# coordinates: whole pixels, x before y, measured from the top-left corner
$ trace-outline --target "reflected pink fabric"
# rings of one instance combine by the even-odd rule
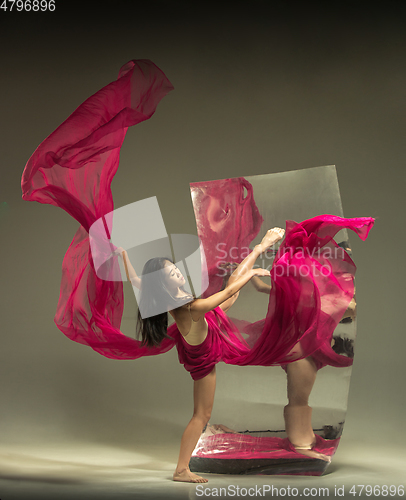
[[[194,350],[184,342],[175,324],[168,329],[170,337],[154,348],[142,347],[139,341],[125,336],[120,330],[123,307],[122,282],[102,280],[96,276],[90,250],[88,230],[95,221],[114,209],[110,185],[119,164],[119,153],[127,128],[151,117],[161,99],[173,88],[166,76],[150,60],[131,61],[121,68],[118,79],[105,87],[89,98],[38,147],[26,165],[22,180],[23,199],[59,206],[79,222],[80,226],[64,257],[60,294],[55,321],[59,329],[72,340],[87,345],[104,356],[115,359],[132,359],[166,352],[176,344],[180,359],[195,380],[201,378],[219,361],[241,365],[270,365],[287,363],[314,353],[327,345],[335,327],[353,296],[353,276],[356,268],[347,254],[331,257],[328,251],[337,248],[332,238],[342,226],[353,230],[364,240],[374,221],[370,218],[348,219],[325,215],[297,224],[288,220],[285,239],[275,259],[272,274],[273,285],[267,316],[255,334],[256,338],[251,348],[236,327],[219,308],[207,314],[210,332],[206,341]],[[260,217],[250,200],[248,207],[255,220],[249,232],[250,238],[256,234]],[[235,241],[241,246],[246,244],[239,234],[230,234],[230,241]],[[117,259],[111,259],[111,277],[116,275]],[[245,185],[248,194],[243,198],[249,200],[249,190]]]
[[[305,457],[300,452],[293,447],[287,438],[269,437],[258,437],[245,434],[239,434],[223,433],[201,438],[198,443],[193,453],[193,456],[203,458],[213,458],[213,454],[218,459],[270,459],[274,460],[279,459],[296,459]],[[319,453],[329,456],[333,456],[339,444],[340,438],[333,440],[326,440],[316,434],[316,443],[312,450]]]
[[[238,364],[250,364],[267,365],[274,363],[282,365],[295,360],[312,355],[319,369],[327,364],[338,367],[350,366],[353,359],[335,353],[331,348],[331,341],[334,330],[345,312],[354,294],[354,278],[356,267],[349,255],[332,240],[338,231],[344,227],[352,230],[364,241],[374,223],[373,218],[359,218],[347,219],[330,215],[321,215],[298,224],[292,221],[287,221],[285,238],[277,253],[271,272],[272,286],[267,315],[262,321],[246,326],[243,331],[249,335],[249,343],[252,347],[248,355],[240,359]]]
[[[195,216],[199,237],[203,243],[209,279],[209,285],[202,297],[208,297],[222,288],[224,272],[219,272],[219,264],[227,262],[235,262],[239,263],[250,253],[249,246],[260,230],[263,219],[259,212],[254,199],[252,185],[242,177],[209,182],[198,182],[190,184],[191,193],[195,210]]]

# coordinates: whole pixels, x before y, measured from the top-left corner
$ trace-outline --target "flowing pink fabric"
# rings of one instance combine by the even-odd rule
[[[242,365],[256,364],[266,366],[270,364],[283,364],[312,355],[324,362],[336,366],[347,366],[352,363],[352,359],[337,355],[330,347],[333,332],[347,308],[354,294],[354,278],[356,267],[349,255],[332,239],[340,229],[345,228],[352,230],[364,241],[374,223],[373,218],[359,218],[347,219],[330,215],[322,215],[299,223],[287,220],[285,238],[277,253],[271,271],[272,286],[267,314],[259,336],[247,355],[239,358],[237,364]]]
[[[354,295],[354,284],[355,264],[345,251],[334,242],[333,236],[344,227],[355,231],[361,239],[365,240],[374,222],[373,218],[359,218],[349,219],[328,215],[323,215],[298,223],[287,221],[285,239],[279,248],[271,270],[272,285],[267,316],[264,320],[255,323],[239,322],[240,331],[219,307],[206,314],[209,330],[205,341],[196,347],[188,345],[174,324],[169,332],[177,341],[179,359],[195,381],[209,374],[218,361],[236,365],[259,365],[263,366],[282,365],[313,355],[318,369],[327,364],[339,367],[352,365],[352,358],[336,354],[330,347],[333,333]],[[245,339],[240,332],[248,334],[249,338]]]
[[[373,223],[371,218],[346,219],[325,215],[301,223],[287,222],[285,241],[278,251],[272,270],[273,285],[266,319],[254,327],[255,341],[249,344],[235,326],[219,308],[207,314],[209,333],[205,342],[195,349],[185,343],[175,324],[168,329],[170,337],[154,348],[143,347],[140,342],[124,335],[120,330],[123,307],[122,282],[103,280],[97,277],[91,256],[88,232],[91,224],[114,209],[110,185],[119,164],[119,153],[127,128],[151,117],[161,99],[173,88],[166,76],[150,60],[130,61],[121,69],[118,78],[89,98],[39,146],[27,163],[22,178],[23,199],[60,206],[79,222],[80,226],[64,258],[60,295],[55,320],[59,329],[72,340],[87,345],[104,356],[115,359],[131,359],[166,352],[176,344],[180,359],[195,380],[204,377],[218,361],[240,365],[267,365],[285,364],[317,352],[323,353],[325,360],[331,354],[326,347],[338,322],[353,296],[354,264],[345,252],[334,257],[329,254],[338,247],[332,239],[335,233],[343,227],[352,229],[364,240]],[[246,209],[256,217],[248,232],[252,238],[257,234],[260,217],[251,202]],[[239,234],[230,234],[230,240],[241,246],[250,243]],[[117,259],[110,269],[113,277]]]
[[[23,199],[60,206],[81,224],[64,258],[60,294],[55,321],[59,329],[72,340],[89,346],[104,356],[116,359],[134,359],[141,356],[157,354],[168,350],[174,346],[174,340],[165,339],[159,348],[141,347],[140,342],[125,336],[119,331],[123,308],[123,293],[122,282],[107,281],[97,278],[91,256],[88,230],[94,222],[114,209],[111,188],[111,183],[118,167],[120,150],[128,127],[149,119],[154,113],[159,102],[173,87],[165,75],[155,64],[147,60],[128,61],[120,70],[118,79],[101,89],[82,104],[48,137],[41,143],[27,163],[22,178]]]

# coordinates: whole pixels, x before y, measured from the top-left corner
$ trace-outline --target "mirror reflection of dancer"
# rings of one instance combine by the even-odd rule
[[[225,313],[235,301],[241,288],[254,277],[271,275],[268,270],[253,267],[257,258],[270,247],[283,238],[284,230],[280,228],[275,228],[268,231],[262,240],[234,271],[225,289],[204,299],[196,299],[184,290],[185,279],[173,262],[165,258],[155,258],[148,261],[143,269],[142,277],[153,272],[161,283],[147,279],[143,287],[142,278],[138,277],[128,258],[127,252],[119,247],[115,253],[120,253],[124,263],[128,279],[141,290],[140,302],[153,300],[156,294],[162,295],[162,291],[166,292],[169,311],[174,320],[182,338],[184,349],[193,351],[205,344],[210,351],[210,356],[205,349],[200,354],[207,362],[208,373],[200,378],[202,368],[199,365],[199,373],[189,370],[194,380],[194,408],[193,415],[182,436],[178,462],[172,478],[176,481],[204,483],[208,480],[190,472],[189,461],[202,432],[210,418],[214,400],[216,379],[215,365],[217,361],[212,357],[213,351],[209,337],[215,336],[215,322],[212,317],[214,309],[218,307]],[[139,314],[141,338],[144,344],[150,346],[158,345],[167,335],[167,312],[143,319]],[[170,309],[170,304],[180,300],[185,302],[179,307]]]
[[[289,440],[295,449],[303,455],[328,461],[332,458],[312,450],[316,442],[316,437],[313,431],[312,424],[312,409],[309,405],[309,397],[317,376],[318,366],[312,356],[298,360],[283,366],[287,374],[287,390],[288,404],[284,408],[285,431]],[[258,292],[270,294],[271,286],[264,282],[259,277],[254,277],[251,282]],[[356,305],[355,298],[353,298],[344,314],[342,319],[349,318],[355,318],[356,312]],[[234,264],[229,263],[231,267]]]

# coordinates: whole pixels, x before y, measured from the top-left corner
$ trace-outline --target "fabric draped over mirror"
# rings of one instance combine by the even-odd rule
[[[169,326],[167,339],[158,347],[149,348],[120,332],[124,298],[122,282],[103,280],[96,275],[89,244],[89,228],[94,222],[114,209],[111,184],[118,167],[120,150],[128,128],[151,117],[161,99],[174,88],[162,71],[149,60],[131,61],[122,67],[117,79],[86,100],[51,134],[41,143],[27,163],[22,178],[23,199],[58,206],[78,221],[80,225],[67,251],[63,261],[60,295],[55,320],[57,327],[70,339],[89,346],[104,356],[115,359],[132,359],[166,352],[176,344],[180,359],[195,379],[200,378],[218,361],[239,365],[282,365],[313,354],[321,365],[345,366],[353,360],[337,355],[330,348],[332,334],[353,296],[355,265],[346,252],[336,251],[337,246],[332,237],[342,228],[352,229],[363,241],[374,223],[372,218],[346,219],[325,214],[299,223],[287,221],[285,239],[278,251],[271,271],[272,285],[267,313],[263,320],[255,323],[240,322],[234,325],[219,308],[207,314],[210,331],[206,344],[191,351],[181,337],[176,325]],[[239,229],[238,239],[248,246],[258,232],[261,218],[260,214],[252,210],[253,221]],[[117,256],[112,265],[118,267]]]

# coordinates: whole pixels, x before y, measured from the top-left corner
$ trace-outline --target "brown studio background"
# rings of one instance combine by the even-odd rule
[[[332,164],[336,164],[345,217],[376,216],[376,225],[366,243],[350,238],[357,267],[358,333],[344,442],[362,443],[368,441],[405,445],[404,360],[405,344],[403,311],[405,234],[403,229],[405,178],[403,149],[405,122],[405,85],[403,11],[386,3],[382,11],[328,7],[325,11],[270,6],[257,2],[200,7],[160,2],[151,7],[118,3],[114,9],[99,6],[86,15],[74,2],[58,3],[56,13],[1,15],[3,42],[1,80],[1,202],[6,201],[10,210],[2,212],[1,305],[1,419],[3,443],[40,443],[63,439],[113,443],[130,448],[145,440],[175,462],[177,454],[170,447],[170,440],[179,438],[191,412],[190,381],[174,351],[161,357],[124,362],[109,360],[65,338],[52,322],[59,294],[61,262],[78,224],[59,208],[22,201],[19,184],[24,165],[34,150],[82,101],[115,78],[121,65],[133,58],[150,58],[164,71],[176,89],[163,99],[152,119],[129,130],[121,153],[121,166],[112,184],[116,208],[156,194],[164,217],[168,233],[195,233],[188,182],[268,173]]]

